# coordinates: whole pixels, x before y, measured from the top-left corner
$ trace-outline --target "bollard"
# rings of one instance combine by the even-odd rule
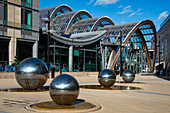
[[[55,65],[53,65],[51,72],[51,78],[54,78],[55,76]]]

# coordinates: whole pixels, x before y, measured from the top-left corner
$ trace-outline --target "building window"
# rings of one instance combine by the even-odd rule
[[[32,0],[22,0],[22,6],[26,5],[25,6],[25,7],[32,8]]]
[[[0,3],[0,19],[2,22],[3,18],[3,4]]]
[[[164,41],[162,41],[162,58],[164,55]]]
[[[162,32],[162,37],[164,37],[164,32]]]
[[[7,25],[7,5],[5,3],[4,8],[4,25]]]
[[[25,11],[25,15],[24,13],[24,9],[21,10],[21,16],[22,14],[21,18],[22,28],[29,29],[31,30],[32,28],[32,11],[26,10]],[[25,27],[24,28],[24,26],[25,26]]]

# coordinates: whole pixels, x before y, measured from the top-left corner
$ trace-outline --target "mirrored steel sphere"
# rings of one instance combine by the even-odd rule
[[[79,85],[77,81],[73,76],[67,74],[64,74],[60,75],[55,78],[54,79],[51,83],[49,88],[49,92],[52,99],[56,104],[63,105],[67,105],[73,103],[77,98],[79,94]]]
[[[127,83],[130,83],[134,81],[135,77],[135,73],[133,71],[129,70],[125,70],[122,75],[122,79]]]
[[[113,85],[115,83],[116,79],[116,75],[114,71],[109,69],[104,69],[103,72],[102,70],[98,76],[98,80],[101,85],[105,87],[109,87]]]
[[[20,85],[24,88],[33,90],[41,87],[45,84],[48,78],[48,69],[46,64],[41,60],[37,58],[28,58],[24,60],[19,63],[16,68],[15,75],[16,79],[19,84]]]

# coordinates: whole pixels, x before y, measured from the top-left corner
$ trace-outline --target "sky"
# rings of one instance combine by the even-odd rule
[[[82,10],[86,10],[94,17],[108,16],[116,25],[142,21],[142,20],[149,19],[153,21],[156,27],[157,32],[160,28],[161,23],[162,23],[169,14],[170,12],[170,0],[39,0],[40,2],[40,9],[59,5],[63,4],[67,4],[69,6],[74,10],[72,11]]]

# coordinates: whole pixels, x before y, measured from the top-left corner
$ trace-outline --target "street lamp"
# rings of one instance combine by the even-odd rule
[[[47,33],[48,31],[47,42],[47,53],[46,51],[47,57],[47,65],[49,69],[49,45],[50,31],[50,11],[48,11],[48,18],[44,18],[46,24],[48,24],[48,28],[46,29],[48,29]]]
[[[122,73],[122,31],[120,31],[120,38],[119,36],[120,40],[120,77]]]

